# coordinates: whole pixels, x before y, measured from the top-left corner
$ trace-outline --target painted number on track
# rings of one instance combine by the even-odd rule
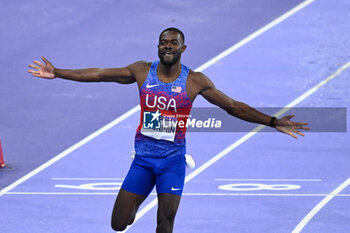
[[[294,190],[299,189],[302,187],[300,185],[290,184],[274,184],[272,185],[268,184],[248,183],[234,183],[236,184],[231,184],[221,185],[218,187],[220,190],[231,191],[247,191],[266,190],[272,190],[276,191],[287,190]]]
[[[88,190],[119,190],[122,184],[121,182],[105,182],[103,183],[90,183],[78,185],[55,185],[56,188],[67,188],[71,189]]]

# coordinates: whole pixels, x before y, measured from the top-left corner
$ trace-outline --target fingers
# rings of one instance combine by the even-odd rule
[[[30,64],[29,67],[34,69],[39,70],[41,66],[42,68],[43,64],[36,60],[34,60],[33,63],[36,63],[34,64],[39,65],[37,66]]]
[[[31,73],[33,76],[40,77],[40,72],[32,70],[28,70],[27,72]]]
[[[299,131],[295,130],[295,134],[296,133],[301,136],[305,136],[305,134]]]
[[[297,134],[301,136],[305,136],[305,134],[295,129],[291,130],[293,131],[289,131],[285,133],[291,136],[296,139],[299,138],[294,134]]]
[[[289,121],[289,124],[286,125],[289,125],[297,129],[310,130],[310,128],[309,127],[305,127],[305,125],[308,125],[308,122],[297,122]],[[283,118],[285,118],[289,119],[288,120],[294,117],[296,115],[292,114],[294,115],[290,115]]]
[[[45,63],[46,64],[50,64],[50,63],[46,58],[42,56],[41,58]]]
[[[309,127],[305,127],[304,125],[308,125],[308,123],[306,122],[295,122],[295,128],[298,129],[306,130],[310,130],[310,128]]]
[[[32,73],[33,76],[42,78],[42,76],[38,73]]]
[[[300,126],[296,126],[296,129],[309,130],[311,129],[308,127]]]
[[[296,139],[299,138],[291,132],[286,133]]]
[[[295,134],[299,135],[304,137],[305,135],[305,134],[299,131],[295,128],[291,127],[282,127],[277,129],[279,130],[279,131],[286,134],[291,136],[292,137],[296,139],[298,138]]]
[[[44,65],[43,64],[36,60],[32,61],[40,67]]]
[[[51,62],[46,59],[46,58],[42,56],[43,57],[41,57],[45,64],[46,65],[47,65],[54,68],[54,67]]]
[[[34,69],[39,70],[39,67],[34,65],[29,65],[29,67]]]
[[[296,122],[297,125],[308,125],[308,123],[306,122]]]
[[[296,139],[299,138],[295,135],[304,136],[306,135],[298,130],[310,130],[310,128],[305,126],[309,124],[306,122],[297,122],[289,121],[296,115],[292,114],[287,116],[286,116],[281,119],[283,121],[278,121],[282,124],[280,124],[278,130],[282,132],[287,134]]]
[[[293,114],[283,117],[286,118],[288,120],[292,119],[295,115]]]

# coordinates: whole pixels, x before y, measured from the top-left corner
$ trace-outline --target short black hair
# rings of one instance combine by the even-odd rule
[[[174,27],[170,27],[165,29],[160,33],[159,39],[159,41],[161,37],[164,32],[169,31],[173,31],[179,33],[183,41],[184,44],[185,40],[185,37],[182,31],[177,28]]]

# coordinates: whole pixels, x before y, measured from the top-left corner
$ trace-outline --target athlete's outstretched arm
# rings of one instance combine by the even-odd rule
[[[121,68],[107,68],[103,69],[99,68],[77,69],[58,69],[53,66],[46,58],[42,57],[43,63],[35,60],[34,63],[37,65],[28,65],[35,70],[28,70],[28,72],[37,77],[49,79],[53,79],[57,77],[64,79],[83,82],[115,82],[125,84],[135,83],[136,79],[132,71],[132,67],[135,63],[129,66]]]
[[[198,73],[199,77],[200,91],[199,93],[207,100],[211,103],[218,106],[227,111],[231,115],[246,121],[266,125],[270,125],[272,117],[261,112],[255,109],[244,103],[234,100],[223,93],[216,88],[209,78],[202,74]],[[305,135],[298,130],[309,130],[309,128],[304,126],[308,124],[305,122],[294,122],[290,120],[295,115],[290,115],[273,121],[273,125],[277,130],[281,132],[289,135],[295,138],[297,138],[296,134],[303,136]]]

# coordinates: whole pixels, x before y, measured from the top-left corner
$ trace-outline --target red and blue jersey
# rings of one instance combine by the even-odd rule
[[[159,157],[164,157],[182,155],[186,154],[186,148],[185,139],[187,119],[192,107],[192,103],[187,94],[186,89],[186,82],[190,70],[187,66],[181,65],[181,72],[177,79],[171,83],[167,83],[160,81],[157,74],[158,61],[152,63],[150,70],[145,81],[139,90],[141,111],[140,124],[136,131],[135,142],[135,147],[136,155],[140,156]]]

